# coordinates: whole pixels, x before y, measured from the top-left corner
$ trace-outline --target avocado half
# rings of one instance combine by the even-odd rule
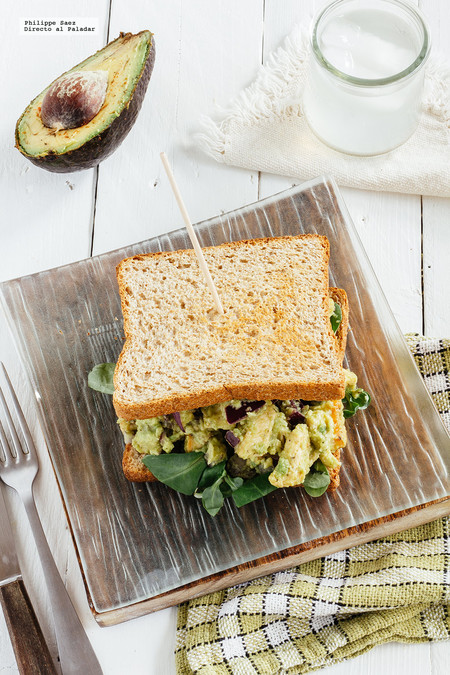
[[[104,102],[100,110],[89,122],[76,128],[57,130],[44,126],[40,114],[43,98],[53,82],[31,102],[17,122],[15,136],[17,149],[34,164],[49,171],[62,173],[78,171],[94,167],[116,150],[133,126],[142,104],[154,65],[155,49],[153,34],[146,30],[135,35],[128,33],[121,33],[118,38],[67,72],[104,70],[108,73],[108,83]]]

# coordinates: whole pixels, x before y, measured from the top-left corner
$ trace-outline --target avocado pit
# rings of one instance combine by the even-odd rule
[[[108,73],[102,69],[97,71],[75,71],[62,76],[50,87],[43,98],[41,110],[41,120],[46,127],[59,130],[76,128],[86,124],[98,114],[105,100],[108,82]]]

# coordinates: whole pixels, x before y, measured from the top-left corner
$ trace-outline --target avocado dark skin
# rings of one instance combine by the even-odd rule
[[[49,152],[36,157],[27,154],[21,146],[18,132],[20,122],[28,110],[23,113],[16,126],[16,146],[23,155],[33,164],[50,172],[65,173],[74,172],[89,169],[96,166],[115,151],[130,131],[140,111],[153,69],[155,57],[155,45],[153,36],[146,56],[145,65],[130,97],[128,104],[107,128],[77,148],[61,153]],[[126,38],[131,34],[120,33],[118,40]]]

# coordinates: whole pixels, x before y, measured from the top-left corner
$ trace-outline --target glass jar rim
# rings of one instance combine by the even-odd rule
[[[424,65],[428,57],[431,46],[430,35],[428,27],[424,17],[420,10],[409,3],[402,0],[383,0],[404,9],[403,10],[417,21],[423,32],[423,43],[419,54],[409,66],[401,71],[390,76],[381,78],[359,78],[344,72],[334,66],[323,54],[319,46],[317,38],[317,34],[320,22],[339,5],[346,4],[355,0],[335,0],[320,10],[320,11],[313,21],[311,35],[311,41],[312,51],[317,61],[329,72],[344,82],[350,84],[367,87],[376,87],[396,83],[411,75]]]

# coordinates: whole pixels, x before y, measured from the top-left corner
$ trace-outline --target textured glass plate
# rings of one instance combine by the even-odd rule
[[[345,288],[350,299],[350,321],[347,352],[348,366],[358,374],[360,384],[372,394],[372,406],[347,422],[349,440],[343,455],[340,490],[313,500],[300,489],[280,490],[239,510],[229,502],[215,518],[208,516],[197,499],[177,494],[161,484],[131,484],[122,476],[121,463],[123,444],[110,398],[87,388],[87,373],[95,363],[115,361],[122,347],[122,322],[114,267],[123,258],[137,253],[189,247],[187,234],[182,230],[91,259],[5,283],[1,286],[2,298],[27,371],[36,392],[52,460],[60,484],[87,588],[95,611],[99,613],[125,607],[234,566],[390,514],[449,495],[450,441],[420,378],[333,182],[317,180],[196,226],[203,247],[239,239],[303,233],[326,234],[331,244],[330,285]]]

